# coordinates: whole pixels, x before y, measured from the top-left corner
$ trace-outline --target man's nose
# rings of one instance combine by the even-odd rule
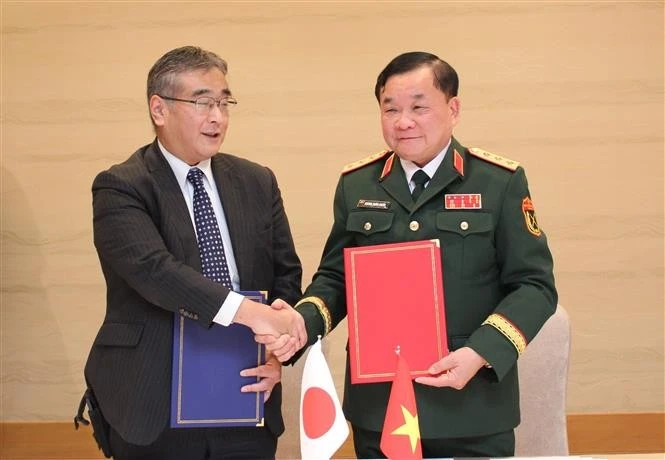
[[[405,113],[401,113],[396,121],[395,126],[399,129],[408,129],[414,126],[414,122],[412,118]]]
[[[208,116],[208,120],[211,121],[215,121],[219,122],[222,118],[226,117],[228,113],[225,107],[220,105],[221,104],[214,104],[214,106],[209,111]]]

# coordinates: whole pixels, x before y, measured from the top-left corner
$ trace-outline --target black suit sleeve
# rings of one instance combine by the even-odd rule
[[[93,216],[94,242],[106,277],[108,282],[121,282],[118,277],[151,304],[173,312],[184,308],[197,314],[200,321],[209,324],[228,294],[228,289],[203,277],[201,273],[174,256],[173,251],[179,248],[168,247],[165,239],[169,232],[175,232],[161,215],[163,211],[158,205],[158,199],[167,199],[158,195],[158,188],[146,184],[153,180],[149,175],[132,175],[122,170],[112,169],[99,174],[93,184]],[[109,295],[126,291],[109,286]],[[118,276],[107,276],[111,271]],[[122,302],[122,298],[112,300]]]

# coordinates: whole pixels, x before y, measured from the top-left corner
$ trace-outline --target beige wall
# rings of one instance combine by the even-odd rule
[[[456,133],[460,141],[521,161],[527,171],[541,226],[548,234],[555,261],[560,300],[573,319],[573,350],[568,403],[570,413],[663,411],[664,248],[663,209],[663,2],[406,3],[169,3],[2,3],[2,192],[1,393],[0,421],[70,420],[83,387],[82,367],[104,312],[104,286],[91,239],[90,184],[96,172],[122,160],[152,137],[144,96],[146,74],[151,64],[167,49],[193,43],[216,51],[230,61],[230,85],[240,101],[224,149],[273,167],[278,176],[308,282],[315,268],[331,221],[331,197],[342,165],[384,148],[372,93],[377,72],[397,53],[417,49],[433,51],[454,65],[460,74],[463,117]],[[284,456],[296,456],[299,367],[285,370],[289,428],[279,452]],[[328,341],[327,352],[339,385],[343,371],[345,330],[339,328]]]

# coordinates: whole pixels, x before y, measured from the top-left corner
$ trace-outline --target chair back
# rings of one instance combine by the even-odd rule
[[[569,314],[559,304],[555,313],[550,317],[517,362],[520,390],[521,423],[515,431],[516,441],[515,456],[568,456],[567,422],[566,417],[566,395],[571,343],[571,330]]]

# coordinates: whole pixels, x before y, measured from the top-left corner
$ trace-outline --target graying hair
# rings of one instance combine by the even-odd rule
[[[152,95],[159,94],[169,96],[173,96],[178,88],[178,75],[187,72],[197,70],[209,70],[215,68],[219,69],[225,76],[228,68],[227,64],[224,60],[214,53],[195,46],[184,46],[170,51],[163,55],[152,67],[149,72],[147,82],[147,98],[149,102]]]

